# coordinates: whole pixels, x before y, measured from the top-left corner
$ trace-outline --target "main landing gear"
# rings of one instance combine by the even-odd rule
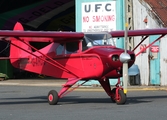
[[[111,99],[113,102],[118,104],[119,105],[125,104],[126,102],[126,94],[124,94],[123,89],[120,85],[120,79],[118,79],[118,83],[114,86],[117,86],[111,90],[110,84],[109,83],[109,79],[103,79],[99,80],[100,83],[106,92],[111,98]],[[67,81],[67,82],[63,87],[59,93],[58,94],[55,90],[51,90],[48,94],[48,103],[51,105],[56,105],[58,102],[59,98],[60,98],[65,95],[77,88],[86,82],[86,81],[76,87],[75,87],[70,90],[67,89],[71,88],[72,85],[74,85],[74,82],[75,84],[77,80],[75,81]],[[71,83],[73,84],[69,84],[70,83]]]
[[[117,105],[122,105],[126,103],[126,98],[127,100],[126,95],[125,93],[124,95],[123,89],[120,84],[120,79],[118,79],[118,81],[116,85],[115,84],[116,88],[113,88],[111,91],[110,82],[109,84],[109,80],[110,79],[106,78],[104,79],[99,80],[100,83],[106,92],[111,98],[112,102],[119,104]]]
[[[115,88],[113,88],[111,92],[112,92],[111,97],[112,102],[114,102],[115,104],[115,102],[119,105],[125,104],[126,102],[126,94],[124,94],[123,89]]]
[[[125,104],[126,102],[126,93],[125,95],[122,89],[114,88],[113,88],[111,92],[112,92],[111,97],[112,102],[114,102],[115,104],[115,102],[119,105]],[[59,97],[57,91],[53,90],[51,90],[48,94],[48,103],[51,105],[56,105],[58,103]]]

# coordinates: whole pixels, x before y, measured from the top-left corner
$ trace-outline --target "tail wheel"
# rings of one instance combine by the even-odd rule
[[[58,97],[59,99],[57,91],[53,90],[51,90],[48,94],[48,101],[50,105],[56,105],[58,101]]]
[[[124,94],[123,90],[118,90],[118,98],[115,99],[115,102],[119,105],[125,104],[126,102],[126,94]]]

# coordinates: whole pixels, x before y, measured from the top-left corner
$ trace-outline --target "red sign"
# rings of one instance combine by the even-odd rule
[[[152,47],[151,45],[150,51],[154,53],[160,52],[159,51],[159,46],[157,45],[153,45]]]
[[[142,44],[141,43],[140,48],[141,53],[146,53],[146,44]]]

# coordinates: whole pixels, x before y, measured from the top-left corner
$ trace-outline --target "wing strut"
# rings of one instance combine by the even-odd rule
[[[135,51],[144,40],[148,38],[148,36],[145,36],[141,41],[132,51]]]
[[[162,35],[151,43],[139,52],[135,55],[137,56],[144,51],[151,46],[156,42],[160,40],[160,39],[166,35],[167,34],[164,34]]]

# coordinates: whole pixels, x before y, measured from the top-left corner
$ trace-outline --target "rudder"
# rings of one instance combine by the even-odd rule
[[[11,40],[10,51],[10,60],[13,66],[17,67],[18,66],[17,62],[19,58],[26,58],[24,57],[31,55],[27,52],[26,52],[27,51],[31,52],[32,52],[31,48],[27,45],[16,38],[15,37],[11,37],[10,40]],[[17,22],[14,27],[14,31],[24,31],[24,29],[22,25],[20,24],[22,23]],[[28,40],[32,38],[21,37],[23,38],[19,38],[29,44]],[[15,46],[18,46],[22,48],[25,49],[23,50],[17,47]],[[27,50],[25,51],[24,50],[25,50]]]

